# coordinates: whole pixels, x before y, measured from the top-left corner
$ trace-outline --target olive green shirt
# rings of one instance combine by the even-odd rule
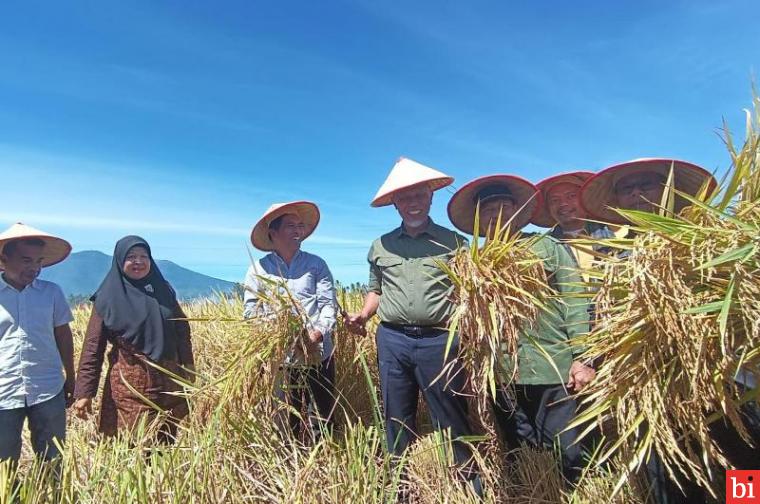
[[[452,301],[453,286],[447,275],[438,265],[438,261],[447,262],[453,257],[457,249],[467,244],[466,237],[436,224],[431,220],[426,230],[413,237],[406,233],[402,226],[382,236],[373,242],[368,254],[369,270],[369,290],[380,295],[378,315],[382,322],[398,324],[446,327],[455,307]]]
[[[557,292],[557,296],[547,301],[545,309],[540,309],[537,319],[533,326],[524,330],[518,342],[518,374],[516,383],[526,385],[544,385],[566,383],[569,377],[569,370],[572,362],[585,350],[577,345],[570,346],[570,340],[589,331],[588,299],[582,296],[585,290],[573,259],[562,244],[555,239],[547,236],[537,241],[533,248],[537,256],[543,260],[550,284]]]

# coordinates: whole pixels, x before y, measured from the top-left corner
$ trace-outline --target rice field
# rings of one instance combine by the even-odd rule
[[[749,438],[739,412],[744,405],[757,399],[757,389],[745,390],[734,383],[742,369],[760,376],[760,241],[760,100],[754,99],[754,112],[747,111],[747,135],[744,144],[735,148],[730,135],[725,136],[731,167],[718,192],[693,197],[693,206],[677,216],[627,212],[639,235],[612,244],[628,251],[629,259],[602,256],[589,293],[598,307],[596,328],[583,340],[590,355],[605,358],[586,396],[585,420],[619,433],[599,448],[588,444],[592,460],[575,489],[564,485],[553,454],[523,449],[508,453],[499,440],[483,395],[493,389],[498,366],[492,354],[501,348],[499,337],[514,345],[520,320],[530,320],[535,314],[531,303],[510,301],[498,306],[499,294],[533,292],[540,306],[542,278],[536,278],[532,260],[500,261],[506,255],[526,252],[507,240],[463,256],[450,270],[469,317],[458,317],[463,329],[477,333],[463,339],[473,387],[471,418],[477,432],[472,439],[486,494],[480,502],[470,487],[456,479],[447,433],[432,433],[424,404],[419,407],[420,438],[400,461],[392,459],[385,450],[374,335],[377,321],[369,324],[367,337],[349,334],[340,321],[335,330],[338,408],[336,429],[311,445],[282,432],[288,411],[275,394],[283,385],[281,365],[298,327],[289,316],[265,320],[242,320],[243,300],[224,296],[184,306],[191,322],[197,377],[185,386],[192,412],[182,423],[176,446],[152,447],[154,425],[144,425],[132,436],[105,440],[96,435],[95,416],[86,421],[70,416],[66,443],[57,465],[42,465],[31,456],[26,432],[22,459],[17,469],[0,464],[0,502],[131,503],[231,503],[254,502],[321,503],[395,503],[401,494],[410,503],[648,503],[648,489],[632,469],[655,452],[665,462],[671,475],[696,481],[720,496],[719,476],[728,464],[709,436],[709,424],[724,416],[745,439]],[[91,307],[85,304],[75,307],[74,336],[78,355]],[[347,312],[358,312],[363,299],[359,291],[339,291],[338,299]],[[492,315],[495,305],[503,318]]]
[[[226,299],[216,302],[208,301],[185,306],[192,325],[198,377],[190,389],[192,414],[184,420],[176,447],[150,448],[150,428],[130,439],[102,440],[95,431],[95,418],[84,421],[70,415],[67,440],[57,473],[33,460],[25,433],[24,450],[17,476],[10,473],[6,463],[0,472],[0,502],[42,503],[51,501],[89,503],[219,503],[223,502],[368,503],[393,502],[401,489],[412,503],[477,502],[470,489],[456,480],[445,448],[447,438],[431,433],[424,407],[420,407],[422,437],[399,464],[393,464],[385,451],[383,427],[379,419],[380,400],[373,338],[352,336],[339,326],[336,332],[337,384],[340,405],[336,431],[311,447],[278,432],[278,418],[286,412],[273,393],[279,374],[280,345],[271,327],[241,320],[242,300]],[[486,493],[484,502],[534,503],[607,501],[616,479],[598,470],[589,472],[575,493],[564,489],[551,455],[527,450],[517,453],[517,463],[506,465],[504,450],[493,437],[486,436],[478,444]],[[78,354],[91,307],[82,304],[75,309],[74,334]],[[627,486],[614,502],[643,502],[644,488]],[[361,299],[358,294],[341,295],[346,309],[356,308]]]

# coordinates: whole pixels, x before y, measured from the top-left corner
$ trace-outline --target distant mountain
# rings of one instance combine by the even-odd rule
[[[95,292],[112,264],[112,257],[97,251],[81,251],[73,254],[62,263],[43,269],[41,278],[60,284],[66,296],[88,296]],[[158,260],[158,265],[162,273],[176,291],[179,297],[183,299],[189,299],[212,296],[216,292],[231,292],[235,283],[207,276],[182,267],[170,261]]]

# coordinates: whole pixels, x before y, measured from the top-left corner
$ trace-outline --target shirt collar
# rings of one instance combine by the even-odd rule
[[[270,253],[273,258],[278,262],[280,262],[284,264],[287,264],[283,258],[275,251],[271,251]],[[300,248],[294,255],[291,261],[291,265],[292,264],[298,259],[302,252]]]
[[[438,235],[439,225],[435,224],[432,218],[428,218],[428,226],[417,235],[418,237],[422,235],[426,234],[434,238]],[[401,237],[403,236],[412,237],[405,231],[403,223],[397,228],[396,233],[396,237]]]
[[[5,281],[1,272],[0,273],[0,290],[4,290],[6,288],[12,288],[13,290],[17,290]],[[33,289],[37,290],[41,289],[41,285],[38,279],[36,279],[32,281],[32,282],[28,287],[35,288]]]

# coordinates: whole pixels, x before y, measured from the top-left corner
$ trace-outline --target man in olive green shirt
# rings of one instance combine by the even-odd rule
[[[358,333],[376,312],[381,321],[376,338],[388,449],[399,456],[417,435],[416,420],[418,397],[421,391],[430,411],[432,422],[437,429],[450,429],[452,439],[471,434],[465,397],[462,393],[466,377],[456,363],[447,376],[440,376],[443,369],[457,355],[458,341],[454,341],[447,355],[449,319],[454,309],[451,297],[453,285],[437,263],[451,258],[457,249],[467,243],[464,237],[433,222],[429,217],[433,191],[450,184],[453,178],[402,157],[373,201],[373,206],[394,205],[403,220],[401,226],[375,240],[368,254],[370,268],[369,289],[362,312],[348,317],[348,326]],[[464,443],[455,440],[453,444],[455,460],[464,467],[467,479],[472,479],[476,492],[480,493],[479,480],[469,463],[473,455]]]
[[[573,296],[583,292],[582,280],[570,255],[558,241],[547,236],[534,243],[533,250],[543,261],[549,282],[559,296],[547,301],[545,309],[541,309],[534,325],[525,328],[518,341],[517,376],[513,384],[499,390],[494,406],[497,421],[509,446],[513,447],[523,444],[551,449],[556,446],[560,450],[563,473],[568,480],[573,481],[580,476],[581,456],[580,448],[575,442],[578,432],[574,429],[565,431],[576,412],[576,402],[568,393],[579,391],[594,378],[594,370],[579,359],[582,349],[570,343],[573,338],[588,331],[588,304],[583,298]],[[518,177],[507,175],[497,175],[477,179],[461,188],[452,198],[449,208],[449,216],[456,227],[464,231],[473,230],[475,209],[479,203],[480,235],[489,238],[496,222],[506,223],[513,233],[518,233],[529,221],[538,204],[537,190],[532,184]]]

